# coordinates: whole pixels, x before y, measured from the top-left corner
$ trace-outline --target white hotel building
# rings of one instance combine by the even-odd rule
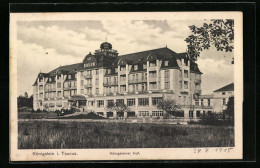
[[[125,104],[129,107],[130,111],[124,113],[124,117],[154,117],[161,118],[165,116],[165,112],[156,108],[157,103],[162,99],[173,99],[183,107],[184,114],[184,118],[197,118],[198,113],[197,110],[201,112],[211,110],[211,106],[203,106],[195,105],[195,98],[198,98],[201,93],[201,73],[196,63],[190,61],[185,53],[177,53],[171,50],[167,47],[123,55],[119,55],[117,51],[112,49],[112,45],[105,41],[94,54],[88,53],[81,63],[63,66],[61,66],[47,73],[39,73],[33,86],[34,106],[34,110],[40,109],[50,111],[63,108],[65,109],[74,106],[85,112],[93,111],[105,117],[117,117],[116,111],[111,111],[107,106],[111,103],[121,102]]]

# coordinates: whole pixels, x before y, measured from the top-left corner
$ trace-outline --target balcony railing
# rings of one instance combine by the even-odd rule
[[[156,82],[157,78],[155,77],[149,77],[149,82]]]
[[[68,89],[72,90],[73,89],[77,89],[77,86],[72,86]]]
[[[194,93],[199,94],[201,94],[201,90],[195,90]]]
[[[105,81],[104,86],[109,86],[118,85],[118,84],[117,80],[116,82],[106,82]]]
[[[147,82],[147,79],[135,79],[133,80],[129,80],[128,82],[129,84],[140,83]]]
[[[92,87],[92,84],[86,84],[84,85],[87,89],[88,88]]]
[[[199,84],[200,82],[201,84],[201,79],[195,79],[194,82]]]
[[[92,74],[86,74],[85,73],[84,78],[92,78]]]

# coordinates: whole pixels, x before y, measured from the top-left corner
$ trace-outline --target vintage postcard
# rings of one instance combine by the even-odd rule
[[[243,41],[242,12],[91,12],[87,13],[10,13],[10,161],[63,161],[134,160],[176,160],[243,159],[242,105],[243,101]]]

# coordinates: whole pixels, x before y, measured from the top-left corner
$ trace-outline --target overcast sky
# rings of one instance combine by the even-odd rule
[[[141,51],[165,47],[166,46],[177,53],[186,51],[187,45],[184,40],[191,33],[188,27],[194,24],[200,26],[206,21],[195,21],[189,20],[181,21],[159,20],[148,20],[104,21],[90,21],[19,21],[17,25],[18,52],[18,95],[28,92],[30,96],[32,93],[32,86],[39,72],[48,72],[59,66],[82,62],[85,56],[90,52],[94,53],[94,51],[100,47],[100,44],[106,40],[112,44],[114,49],[118,50],[119,55]],[[202,52],[197,62],[202,73],[202,94],[209,94],[213,91],[234,81],[234,67],[231,62],[234,53],[219,52],[213,47],[209,50]]]

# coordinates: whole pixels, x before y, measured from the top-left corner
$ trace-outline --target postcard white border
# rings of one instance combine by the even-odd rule
[[[10,16],[10,161],[58,161],[95,160],[177,160],[222,159],[243,159],[243,144],[242,139],[243,135],[242,124],[243,85],[243,29],[242,12],[228,12],[223,12],[116,12],[110,13],[105,12],[77,13],[11,13]],[[235,146],[228,152],[220,152],[220,150],[226,150],[229,148],[145,148],[138,148],[97,149],[37,149],[33,150],[29,149],[18,149],[17,140],[18,140],[17,103],[17,48],[16,44],[17,38],[17,21],[64,20],[75,20],[76,17],[79,20],[185,20],[218,19],[235,19],[234,33],[235,31],[234,55],[235,65],[234,63],[235,105]],[[33,152],[52,152],[55,154],[43,156],[39,155],[33,155]],[[111,152],[130,152],[130,155],[111,155]],[[61,154],[62,151],[67,152],[76,152],[77,155],[57,155],[57,153]],[[139,151],[140,155],[132,154]]]

